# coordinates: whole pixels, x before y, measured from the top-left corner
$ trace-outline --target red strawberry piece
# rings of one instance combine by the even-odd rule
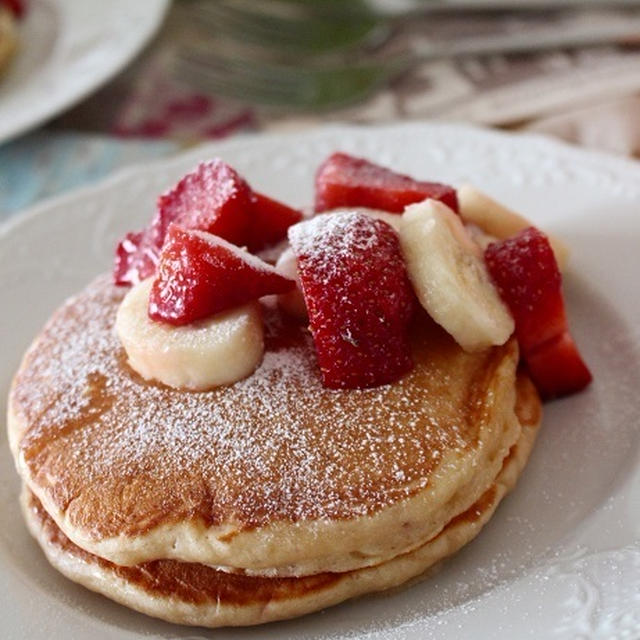
[[[302,216],[300,212],[261,194],[252,192],[245,180],[239,176],[235,170],[218,158],[202,164],[182,178],[176,186],[158,199],[158,210],[150,226],[141,232],[127,234],[117,247],[114,271],[115,284],[130,285],[153,275],[169,227],[173,222],[184,228],[205,231],[223,238],[235,244],[248,246],[251,251],[258,251],[285,238],[288,227],[300,220]]]
[[[550,245],[546,236],[538,230],[532,227],[521,231],[517,236],[489,246],[485,253],[485,260],[490,273],[500,292],[510,309],[516,324],[516,334],[523,350],[528,351],[561,334],[568,327],[562,290],[562,278]]]
[[[0,5],[4,5],[7,9],[13,13],[15,17],[20,18],[24,16],[25,12],[25,3],[21,0],[0,0]]]
[[[200,164],[196,169],[182,178],[174,188],[159,197],[157,223],[159,235],[163,239],[170,224],[175,223],[184,228],[205,231],[218,236],[238,245],[244,245],[250,219],[252,192],[245,180],[232,168],[219,158]]]
[[[485,260],[489,271],[501,295],[514,317],[516,333],[524,359],[539,390],[547,398],[574,392],[583,388],[591,379],[591,375],[582,360],[569,334],[562,287],[562,278],[547,236],[531,226],[512,238],[490,245],[485,252]]]
[[[357,212],[347,212],[330,215],[321,215],[292,227],[288,232],[291,245],[298,258],[298,271],[309,314],[309,321],[323,382],[326,387],[339,389],[371,387],[393,382],[412,368],[407,333],[414,307],[414,295],[407,276],[396,233],[388,224]]]
[[[320,167],[316,176],[315,210],[319,212],[339,207],[365,207],[401,213],[407,205],[430,198],[439,200],[454,210],[458,210],[457,194],[454,188],[443,184],[417,181],[408,176],[396,173],[386,168],[379,166],[364,159],[353,157],[343,153],[333,153]]]
[[[140,232],[127,234],[117,247],[114,271],[115,284],[131,285],[153,275],[170,224],[175,222],[186,228],[192,228],[214,233],[232,242],[244,245],[252,206],[252,193],[248,185],[234,170],[221,160],[215,159],[206,163],[202,163],[193,171],[182,178],[174,188],[159,198],[157,212],[150,226]]]
[[[262,194],[254,192],[252,202],[252,216],[248,231],[247,247],[252,252],[261,250],[266,247],[277,243],[286,238],[288,228],[302,219],[302,215],[300,211],[291,208]]]
[[[150,293],[148,312],[152,319],[175,325],[184,325],[241,305],[266,295],[284,293],[295,287],[295,282],[279,274],[273,267],[221,238],[202,231],[184,229],[174,224],[170,227],[160,257],[157,275]]]
[[[548,341],[526,354],[526,361],[532,379],[543,398],[547,399],[571,394],[582,390],[592,381],[592,375],[584,362],[569,332],[565,331],[557,337]]]
[[[114,268],[114,282],[118,285],[134,285],[154,274],[159,258],[161,243],[152,227],[136,233],[128,233],[120,242],[117,247]]]

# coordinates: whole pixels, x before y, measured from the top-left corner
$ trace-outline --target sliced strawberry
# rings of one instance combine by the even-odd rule
[[[300,220],[302,216],[300,212],[268,197],[252,191],[244,179],[240,177],[234,169],[218,158],[199,166],[180,180],[174,188],[159,197],[157,213],[149,226],[141,232],[127,234],[117,247],[113,281],[121,285],[132,285],[153,274],[169,227],[174,222],[183,228],[205,231],[223,238],[235,244],[248,246],[251,251],[257,251],[274,244],[285,238],[288,227]]]
[[[277,243],[286,238],[288,228],[302,219],[302,213],[264,195],[254,191],[252,202],[252,214],[246,244],[249,250],[253,252]]]
[[[360,213],[348,212],[317,217],[291,227],[289,237],[292,247],[298,258],[298,271],[309,314],[309,321],[324,385],[330,388],[365,388],[393,382],[412,368],[407,333],[408,327],[414,308],[414,295],[406,273],[397,235],[388,224]]]
[[[333,153],[320,167],[316,176],[315,210],[319,212],[339,207],[355,207],[360,206],[392,212],[401,213],[407,205],[430,198],[440,200],[454,210],[458,210],[456,190],[444,184],[417,181],[408,176],[396,173],[363,159],[350,156],[343,153]]]
[[[238,245],[245,243],[250,217],[252,192],[245,180],[232,168],[220,159],[200,163],[196,169],[183,177],[174,188],[158,198],[158,229],[161,239],[165,236],[170,224],[175,223],[187,229],[196,229],[214,234]]]
[[[536,228],[530,227],[512,238],[490,245],[485,252],[485,260],[489,271],[501,295],[514,317],[516,332],[523,356],[540,391],[547,398],[573,392],[582,388],[590,381],[591,375],[581,359],[569,333],[562,288],[562,278],[548,238]]]
[[[572,394],[582,390],[591,382],[592,376],[581,356],[569,332],[565,331],[557,337],[539,346],[532,351],[526,354],[526,361],[532,379],[544,399]]]
[[[128,233],[120,242],[117,247],[114,268],[114,282],[118,285],[134,285],[154,274],[159,258],[161,244],[155,231],[151,228],[135,233]]]
[[[516,334],[523,350],[528,351],[557,336],[567,329],[567,321],[561,285],[562,279],[553,252],[546,236],[532,226],[514,237],[498,243],[490,244],[485,253],[485,260],[491,275],[499,290],[501,295],[508,305],[516,323]]]
[[[25,4],[23,0],[0,0],[0,6],[4,5],[7,9],[13,13],[15,17],[20,18],[24,16],[25,12]]]
[[[121,285],[131,285],[153,275],[170,224],[177,223],[182,227],[196,229],[216,234],[232,242],[245,243],[252,205],[252,193],[248,185],[229,165],[218,159],[202,163],[193,171],[182,178],[174,188],[158,198],[158,210],[150,225],[141,232],[127,234],[117,247],[114,271],[114,283]]]
[[[184,229],[174,224],[170,227],[160,257],[157,277],[152,286],[149,301],[149,315],[152,319],[166,322],[173,325],[184,325],[270,294],[286,293],[295,287],[295,282],[282,276],[271,266],[221,238],[205,232]]]

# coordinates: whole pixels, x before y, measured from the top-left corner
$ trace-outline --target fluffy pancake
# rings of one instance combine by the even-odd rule
[[[163,558],[243,569],[263,575],[304,575],[329,571],[342,572],[377,565],[416,548],[437,535],[452,518],[468,509],[489,489],[521,430],[514,412],[518,351],[515,341],[474,355],[465,353],[424,314],[413,336],[414,370],[396,384],[369,390],[331,391],[321,386],[307,330],[296,326],[275,326],[269,319],[264,363],[249,379],[201,394],[178,391],[145,382],[130,369],[113,330],[115,313],[125,291],[110,284],[106,275],[68,302],[54,315],[27,353],[11,389],[9,416],[9,439],[20,474],[65,535],[82,548],[122,566]]]
[[[305,614],[343,601],[352,597],[397,586],[421,574],[430,566],[454,552],[474,537],[489,519],[505,493],[513,487],[525,464],[534,442],[540,418],[540,407],[538,397],[529,380],[523,376],[519,378],[517,412],[522,426],[521,435],[511,450],[493,483],[469,509],[452,520],[437,536],[418,548],[380,565],[341,574],[326,573],[300,578],[270,578],[228,574],[203,565],[166,560],[160,560],[133,567],[120,567],[88,553],[72,543],[60,530],[33,495],[26,490],[23,496],[24,514],[30,529],[54,567],[71,579],[134,609],[169,621],[200,626],[216,626],[256,624]]]

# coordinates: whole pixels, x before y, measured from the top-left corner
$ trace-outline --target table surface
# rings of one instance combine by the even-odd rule
[[[248,132],[301,129],[328,122],[374,123],[416,119],[451,119],[548,134],[576,144],[631,156],[640,156],[640,73],[640,48],[608,46],[584,50],[553,52],[512,57],[496,56],[481,59],[443,60],[421,64],[368,101],[354,107],[320,115],[264,110],[211,94],[170,77],[170,54],[184,36],[180,26],[184,24],[183,5],[175,4],[156,38],[131,66],[93,96],[45,126],[0,146],[0,223],[41,200],[97,180],[125,166],[167,156],[205,140],[214,140]],[[422,35],[419,23],[402,34],[400,45],[406,45]],[[596,91],[593,78],[598,77]]]

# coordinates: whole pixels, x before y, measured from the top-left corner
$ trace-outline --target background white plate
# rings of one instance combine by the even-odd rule
[[[79,101],[111,78],[133,58],[158,28],[168,5],[168,0],[30,0],[25,18],[20,24],[20,44],[19,49],[7,72],[0,80],[0,143],[43,122]]]
[[[219,155],[235,166],[259,190],[299,206],[311,202],[313,174],[320,161],[336,148],[355,153],[421,177],[454,182],[471,181],[566,239],[574,252],[566,287],[573,331],[595,375],[594,385],[585,393],[547,405],[543,429],[529,465],[518,486],[480,536],[454,558],[434,578],[399,593],[356,601],[302,619],[251,630],[223,630],[214,633],[168,625],[122,608],[65,580],[51,569],[24,529],[16,502],[19,485],[2,431],[0,438],[0,614],[3,638],[181,638],[417,638],[640,638],[640,448],[638,422],[640,411],[640,303],[638,284],[640,269],[640,167],[632,162],[578,151],[541,138],[513,136],[457,126],[409,124],[380,128],[331,127],[296,135],[248,137],[200,148],[174,159],[121,173],[99,185],[47,203],[0,230],[0,415],[4,415],[6,392],[22,352],[52,310],[97,274],[110,268],[115,240],[126,231],[143,225],[153,211],[156,195],[201,159]]]

